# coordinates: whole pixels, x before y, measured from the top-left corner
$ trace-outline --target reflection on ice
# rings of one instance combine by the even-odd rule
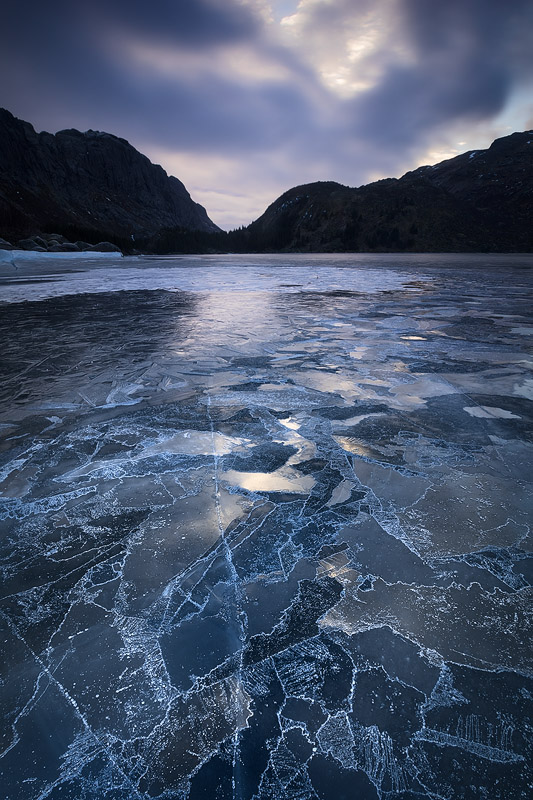
[[[221,474],[221,480],[230,485],[239,486],[251,492],[282,492],[305,493],[311,490],[315,484],[313,476],[303,476],[294,470],[286,468],[269,473],[251,472],[242,472],[230,470]]]
[[[464,407],[464,409],[470,416],[481,418],[519,419],[520,417],[507,410],[501,408],[485,406],[475,406],[471,407]]]
[[[296,431],[301,427],[302,423],[301,421],[298,421],[296,417],[290,416],[284,419],[280,419],[281,424],[289,429]]]
[[[137,458],[148,458],[159,453],[177,453],[187,455],[225,455],[242,446],[245,440],[216,433],[212,434],[208,432],[187,429],[176,434],[167,439],[164,439],[144,449],[138,454]]]

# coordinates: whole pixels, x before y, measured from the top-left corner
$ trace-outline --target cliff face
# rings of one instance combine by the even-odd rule
[[[0,234],[10,240],[38,232],[60,232],[71,238],[126,240],[141,240],[152,236],[165,227],[175,227],[204,232],[215,232],[220,229],[209,219],[204,208],[193,201],[182,183],[151,162],[126,141],[111,134],[92,131],[63,130],[54,135],[45,132],[37,134],[30,124],[19,120],[6,110],[0,109]]]
[[[533,251],[533,131],[498,138],[487,150],[469,152],[431,167],[426,166],[408,173],[399,179],[386,179],[356,189],[329,182],[320,182],[293,188],[276,200],[247,230],[250,250],[324,251]]]
[[[13,241],[37,233],[60,233],[72,240],[107,241],[157,252],[262,251],[315,252],[356,251],[392,252],[457,251],[533,251],[533,131],[513,134],[495,141],[488,150],[472,151],[435,165],[418,168],[399,179],[387,179],[353,189],[334,182],[320,182],[296,187],[283,194],[248,228],[228,234],[219,231],[202,206],[193,202],[184,185],[120,138],[104,132],[69,130],[37,134],[32,126],[0,108],[0,236]]]

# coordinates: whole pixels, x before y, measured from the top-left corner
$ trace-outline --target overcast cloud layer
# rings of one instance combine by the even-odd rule
[[[65,127],[102,129],[124,137],[181,180],[219,226],[232,227],[255,219],[281,192],[299,183],[328,179],[354,186],[467,150],[487,146],[495,137],[533,126],[533,47],[533,3],[529,0],[270,0],[65,0],[4,0],[0,57],[0,104],[41,130],[55,131]]]

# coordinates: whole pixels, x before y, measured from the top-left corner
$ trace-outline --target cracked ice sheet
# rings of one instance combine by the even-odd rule
[[[532,749],[527,722],[533,690],[530,651],[532,415],[529,256],[274,256],[107,260],[97,264],[33,263],[2,275],[3,370],[0,399],[1,636],[3,649],[1,782],[9,800],[54,800],[242,798],[249,800],[367,798],[528,798]]]

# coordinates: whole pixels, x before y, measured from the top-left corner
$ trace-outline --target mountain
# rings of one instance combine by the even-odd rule
[[[192,200],[184,185],[176,177],[169,177],[162,167],[153,164],[125,140],[114,135],[90,130],[84,133],[73,129],[60,131],[54,135],[46,132],[37,133],[30,124],[18,119],[5,109],[0,109],[0,236],[13,240],[37,233],[55,232],[72,239],[86,239],[90,241],[110,240],[120,244],[128,243],[140,246],[164,228],[177,228],[208,233],[220,230],[209,218],[204,208]]]
[[[246,228],[225,234],[209,219],[204,208],[193,202],[184,185],[120,138],[108,133],[71,130],[37,134],[32,126],[0,108],[0,236],[12,242],[36,234],[52,233],[93,243],[108,240],[126,249],[134,248],[150,252],[324,252],[533,251],[533,131],[515,133],[497,140],[486,150],[471,151],[432,166],[421,167],[397,179],[384,179],[355,189],[333,182],[319,182],[291,188],[267,208],[263,215]]]
[[[399,179],[385,179],[357,188],[350,188],[334,182],[319,182],[296,187],[286,192],[267,208],[266,212],[241,233],[242,247],[253,251],[326,252],[345,251],[410,252],[439,251],[533,251],[533,130],[497,139],[488,149],[468,152],[433,166],[425,166],[407,173]]]

